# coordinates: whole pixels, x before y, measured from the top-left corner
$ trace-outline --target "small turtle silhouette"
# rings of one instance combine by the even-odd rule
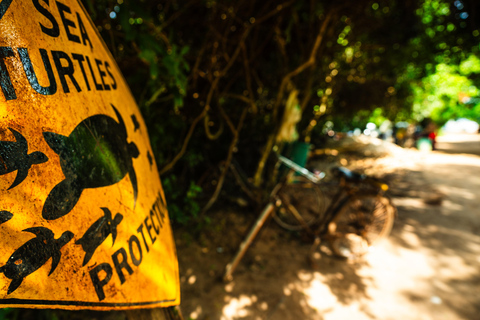
[[[31,227],[22,231],[30,232],[38,236],[28,241],[15,251],[10,257],[5,265],[0,268],[0,272],[4,274],[7,278],[12,279],[7,294],[11,293],[19,287],[25,277],[31,274],[41,267],[52,257],[52,265],[49,274],[50,276],[58,265],[61,257],[60,249],[73,238],[73,233],[69,231],[64,232],[58,239],[54,239],[54,235],[52,231],[43,227]]]
[[[13,216],[13,214],[8,211],[0,211],[0,224],[2,224],[10,220]]]
[[[4,14],[5,14],[11,4],[13,0],[3,0],[0,4],[0,19],[2,19]]]
[[[133,187],[134,203],[135,207],[138,192],[136,175],[133,166],[132,158],[136,158],[140,155],[137,146],[132,142],[128,143],[126,127],[120,114],[112,104],[119,123],[107,115],[94,115],[79,123],[68,137],[50,132],[43,133],[45,139],[51,148],[59,155],[61,167],[65,178],[51,190],[45,202],[42,213],[43,218],[50,220],[59,218],[69,213],[77,203],[84,189],[103,187],[117,183],[128,173]]]
[[[16,140],[15,142],[9,141],[0,141],[0,176],[17,170],[17,174],[15,179],[11,186],[7,189],[12,189],[18,185],[27,177],[29,169],[35,164],[40,164],[48,161],[48,157],[43,153],[38,151],[28,154],[28,145],[27,141],[22,134],[11,128],[9,128]]]
[[[134,125],[134,132],[138,129],[140,128],[140,124],[137,119],[135,115],[133,113],[131,116],[132,121]]]
[[[153,163],[153,158],[149,151],[147,151],[147,157],[150,165],[150,169],[152,167]]]
[[[81,239],[78,240],[74,243],[81,245],[86,254],[85,255],[82,266],[86,265],[92,257],[95,251],[106,239],[111,233],[112,237],[112,247],[114,244],[116,239],[117,233],[117,227],[123,219],[123,215],[118,212],[112,220],[112,215],[109,209],[103,207],[101,208],[104,212],[104,216],[100,218],[90,226]]]

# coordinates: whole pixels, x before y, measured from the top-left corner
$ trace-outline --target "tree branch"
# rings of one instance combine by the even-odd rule
[[[193,121],[185,138],[181,148],[180,150],[174,158],[158,172],[161,175],[168,171],[172,169],[173,167],[183,155],[185,152],[189,141],[191,137],[198,122],[204,117],[208,110],[208,109],[207,105],[202,111]]]
[[[249,60],[248,60],[246,47],[244,44],[242,47],[243,58],[244,64],[246,85],[249,95],[251,102],[252,112],[256,114],[258,111],[257,107],[255,103],[253,103],[254,99],[255,99],[254,94],[252,89],[251,76],[250,68],[249,64]]]
[[[201,113],[195,118],[190,127],[185,138],[180,150],[174,158],[166,165],[159,171],[160,175],[172,169],[175,164],[179,161],[186,151],[187,146],[193,134],[195,128],[198,123],[206,114],[210,108],[210,106],[214,91],[216,90],[219,80],[225,75],[231,67],[238,56],[243,45],[245,40],[249,33],[251,28],[247,27],[245,30],[237,47],[229,62],[221,72],[216,73],[215,78],[210,88],[206,101],[205,106]]]
[[[286,75],[282,79],[273,110],[273,121],[276,121],[277,117],[278,109],[283,99],[284,93],[287,88],[287,84],[290,83],[291,78],[297,75],[315,63],[316,59],[316,55],[321,44],[324,36],[327,30],[327,28],[334,13],[334,9],[331,9],[325,18],[316,37],[314,45],[307,61]],[[266,162],[275,142],[279,127],[278,123],[276,123],[272,134],[269,136],[256,170],[254,177],[254,185],[258,187],[261,183],[263,173]]]
[[[242,112],[239,122],[236,128],[233,132],[234,136],[230,145],[228,152],[227,158],[220,177],[219,177],[217,185],[215,190],[212,196],[201,212],[200,217],[204,215],[206,211],[208,211],[217,200],[224,183],[226,175],[230,166],[235,148],[237,144],[239,136],[240,131],[243,125],[248,109],[246,106]]]
[[[321,44],[326,31],[334,12],[333,8],[326,16],[322,24],[315,40],[315,42],[309,57],[307,61],[283,77],[277,96],[273,111],[273,118],[276,119],[279,107],[282,101],[287,84],[289,83],[291,78],[299,74],[309,67],[315,64],[316,60],[316,56],[319,48]]]

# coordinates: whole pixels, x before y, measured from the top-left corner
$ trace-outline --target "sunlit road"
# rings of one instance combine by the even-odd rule
[[[471,154],[480,155],[480,134],[448,134],[448,135],[437,137],[437,150],[439,151],[458,154],[459,153],[466,153]]]
[[[479,319],[480,309],[480,135],[451,135],[438,138],[438,151],[422,152],[386,144],[385,148],[391,150],[390,156],[378,159],[362,158],[355,163],[351,160],[341,159],[346,165],[368,169],[365,173],[389,176],[390,194],[399,211],[390,237],[375,247],[359,261],[346,261],[335,258],[323,251],[315,253],[315,266],[307,264],[305,258],[310,251],[310,243],[299,242],[297,237],[284,231],[272,223],[264,227],[255,244],[250,248],[235,274],[233,282],[225,284],[216,279],[235,252],[253,217],[248,215],[230,215],[237,229],[229,233],[233,240],[218,242],[212,247],[205,239],[203,244],[193,245],[179,251],[182,270],[183,309],[187,318],[221,320],[254,319],[295,320],[301,319],[326,320],[354,319],[359,320],[439,320]],[[375,141],[369,147],[382,148],[382,142]],[[228,211],[222,211],[221,218],[228,216]],[[227,230],[231,222],[226,221]]]
[[[438,151],[427,153],[418,153],[410,155],[416,164],[406,174],[412,178],[425,179],[425,190],[416,196],[398,197],[394,199],[398,207],[398,219],[390,239],[367,257],[371,265],[363,270],[373,280],[368,292],[371,299],[365,300],[363,306],[368,312],[361,311],[352,317],[356,319],[478,319],[480,312],[480,145],[480,135],[462,135],[456,134],[438,138]],[[342,319],[338,316],[329,317],[325,315],[325,319]]]
[[[329,274],[325,272],[315,273],[306,293],[308,302],[317,312],[318,319],[334,320],[349,319],[385,319],[434,320],[479,319],[480,307],[480,135],[449,135],[438,138],[438,151],[424,153],[414,150],[399,151],[395,158],[383,161],[388,165],[403,167],[402,172],[392,189],[397,189],[393,197],[398,209],[398,216],[390,238],[368,253],[364,262],[351,269],[343,267],[337,273]],[[402,192],[398,191],[402,184],[406,186]]]
[[[422,224],[426,230],[419,232],[419,237],[425,235],[431,239],[424,248],[430,251],[426,255],[429,265],[435,272],[430,279],[425,279],[423,283],[428,284],[431,295],[440,297],[435,308],[430,308],[431,319],[478,319],[480,312],[480,134],[451,134],[438,139],[438,151],[433,153],[426,157],[422,167],[425,178],[444,196],[442,204],[435,210],[431,211]],[[436,232],[424,232],[430,229]]]

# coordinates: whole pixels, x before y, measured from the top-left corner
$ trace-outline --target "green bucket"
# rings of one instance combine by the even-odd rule
[[[429,152],[427,151],[432,151],[432,141],[428,138],[423,137],[418,139],[416,145],[418,150],[420,151],[424,151]]]
[[[291,160],[300,166],[304,167],[306,165],[311,144],[304,142],[300,141],[296,141],[286,145],[282,153],[283,156]],[[287,173],[289,169],[284,165],[282,164],[280,168],[281,174]]]
[[[289,156],[287,156],[288,158],[297,164],[303,167],[306,165],[311,144],[304,142],[298,141],[296,141],[292,143],[292,148]]]

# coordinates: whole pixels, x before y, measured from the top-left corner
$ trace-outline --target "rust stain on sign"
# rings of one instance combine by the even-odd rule
[[[79,1],[73,0],[48,1],[44,0],[21,1],[3,0],[0,4],[0,165],[0,235],[0,307],[19,307],[105,310],[171,306],[180,304],[180,296],[177,258],[163,192],[144,123],[138,108],[122,75]]]

